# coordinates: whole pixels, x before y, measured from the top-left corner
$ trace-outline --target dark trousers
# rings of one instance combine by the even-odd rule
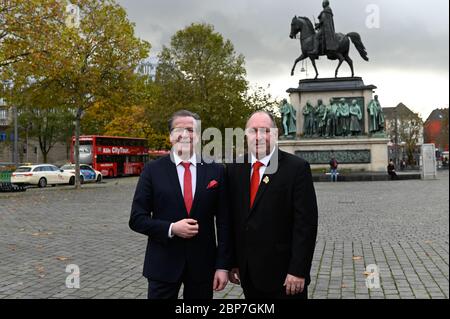
[[[213,299],[213,277],[210,281],[200,282],[193,282],[189,277],[188,273],[185,271],[182,277],[179,281],[175,283],[171,283],[159,281],[148,279],[149,286],[148,287],[148,299],[178,299],[178,295],[182,284],[183,284],[183,299]]]
[[[397,180],[398,178],[397,174],[395,173],[397,172],[392,171],[388,173],[390,175],[390,179],[393,180]]]
[[[245,280],[242,280],[241,283],[245,297],[245,299],[287,299],[285,300],[294,299],[294,300],[301,299],[308,299],[307,285],[302,292],[298,294],[292,295],[287,295],[286,292],[285,286],[281,286],[279,290],[271,292],[262,291],[255,287],[251,279],[248,270],[247,272]]]

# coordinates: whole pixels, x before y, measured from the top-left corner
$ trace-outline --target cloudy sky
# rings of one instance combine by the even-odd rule
[[[361,76],[366,84],[372,84],[378,87],[376,91],[383,107],[392,107],[402,102],[425,119],[433,109],[449,106],[449,2],[445,0],[330,0],[330,5],[333,10],[336,32],[358,32],[368,52],[370,62],[363,61],[352,44],[349,55],[354,60],[355,76]],[[247,77],[251,84],[265,87],[274,96],[280,98],[287,97],[286,89],[298,86],[298,80],[306,77],[305,72],[300,72],[301,66],[299,62],[294,76],[290,77],[290,70],[296,57],[300,55],[299,40],[289,39],[290,23],[294,15],[306,16],[310,18],[317,17],[322,8],[322,0],[116,0],[127,9],[130,20],[136,24],[136,31],[138,36],[150,42],[152,46],[151,56],[156,56],[164,45],[168,45],[173,34],[193,22],[205,22],[213,25],[216,31],[222,34],[233,43],[237,52],[245,56],[247,72]],[[322,57],[317,63],[321,78],[333,76],[337,63]],[[350,70],[345,61],[340,70],[339,76],[350,76]],[[307,67],[309,78],[314,77],[314,71],[309,61]]]

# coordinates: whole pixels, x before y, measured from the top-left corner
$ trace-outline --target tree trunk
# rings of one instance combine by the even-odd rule
[[[75,189],[79,189],[81,188],[80,177],[80,166],[79,153],[79,149],[80,143],[79,145],[80,133],[80,123],[82,111],[82,109],[80,106],[77,110],[76,118],[75,123],[75,144],[74,149],[75,169]]]
[[[41,152],[43,156],[43,163],[47,163],[48,153],[49,152],[45,152],[41,150]]]

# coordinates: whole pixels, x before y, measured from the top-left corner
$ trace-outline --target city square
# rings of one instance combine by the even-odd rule
[[[311,273],[312,281],[309,287],[309,297],[313,299],[440,299],[449,297],[449,206],[448,200],[449,178],[448,171],[438,171],[438,180],[410,180],[370,182],[315,183],[319,208],[319,229]],[[104,183],[84,186],[79,192],[68,186],[43,189],[32,188],[22,193],[0,193],[0,227],[0,298],[147,298],[147,280],[141,275],[146,241],[145,236],[132,232],[128,226],[131,202],[138,178],[107,179]],[[229,299],[244,298],[240,286],[229,283],[223,291],[215,293],[215,299]],[[367,289],[366,265],[377,264],[380,277],[380,288]],[[66,280],[72,271],[66,272],[66,267],[71,264],[78,265],[80,274],[80,288],[66,288]]]
[[[417,0],[407,2],[314,0],[310,1],[258,2],[250,0],[207,1],[57,0],[24,1],[12,0],[0,3],[0,299],[166,299],[225,300],[328,299],[449,299],[449,150],[448,1],[433,0],[425,5]],[[188,314],[183,301],[178,313]]]

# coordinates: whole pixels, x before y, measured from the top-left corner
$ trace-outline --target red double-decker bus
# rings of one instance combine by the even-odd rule
[[[101,172],[104,177],[108,176],[111,177],[127,175],[138,175],[142,172],[144,165],[148,160],[148,154],[147,140],[143,138],[136,138],[108,136],[87,135],[89,136],[80,136],[80,164],[86,164],[90,165],[95,169]],[[74,164],[74,151],[75,137],[72,137],[71,152],[71,160]]]
[[[159,158],[170,154],[170,151],[166,150],[156,150],[152,149],[148,151],[149,156],[149,160],[154,160]]]

